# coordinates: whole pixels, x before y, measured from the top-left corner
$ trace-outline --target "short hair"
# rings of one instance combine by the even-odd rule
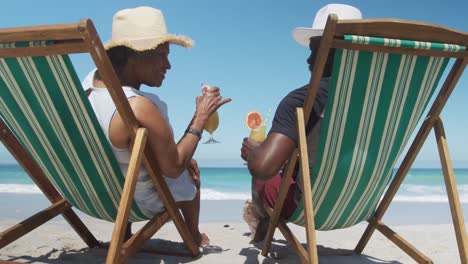
[[[130,58],[136,55],[137,51],[134,50],[125,46],[118,46],[110,48],[107,52],[108,56],[112,65],[113,65],[115,71],[119,77],[122,76],[123,71],[128,62],[129,58]]]
[[[153,49],[142,51],[137,51],[125,46],[117,46],[110,48],[107,52],[108,56],[113,67],[120,81],[124,84],[123,76],[123,72],[130,58],[141,59],[149,53],[153,52],[155,50]]]

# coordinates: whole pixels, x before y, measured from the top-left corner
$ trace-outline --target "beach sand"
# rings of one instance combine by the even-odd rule
[[[249,227],[242,221],[241,213],[243,201],[202,201],[200,230],[209,234],[211,244],[198,259],[183,257],[165,256],[146,253],[137,253],[128,263],[294,263],[298,263],[299,259],[287,245],[282,235],[277,230],[269,258],[264,258],[260,253],[263,243],[251,244]],[[433,204],[415,203],[396,203],[390,207],[384,222],[428,256],[436,263],[460,263],[455,235],[447,205],[442,203]],[[107,250],[102,248],[89,249],[86,245],[60,216],[0,250],[0,259],[13,261],[33,263],[104,263]],[[319,245],[320,263],[415,263],[409,256],[378,232],[374,234],[362,255],[342,256],[327,256],[341,249],[352,250],[367,226],[363,223],[343,230],[317,232],[317,241]],[[0,206],[3,216],[0,221],[0,230],[4,230],[10,226],[17,223],[27,215],[35,212],[47,203],[41,195],[9,195],[1,194],[0,199],[7,202]],[[150,249],[155,247],[164,248],[183,248],[180,237],[172,223],[168,223],[144,246]],[[78,213],[99,241],[109,242],[114,224],[104,221],[95,219]],[[305,229],[291,224],[290,226],[301,242],[305,244]],[[135,230],[144,223],[138,223],[133,225]],[[463,208],[465,212],[467,208],[464,203]],[[24,203],[22,208],[17,206]]]

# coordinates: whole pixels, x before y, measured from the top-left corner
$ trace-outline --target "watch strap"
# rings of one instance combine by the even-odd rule
[[[190,133],[188,134],[192,134],[196,136],[200,139],[202,138],[202,132],[189,127],[189,128],[186,129],[185,134]]]

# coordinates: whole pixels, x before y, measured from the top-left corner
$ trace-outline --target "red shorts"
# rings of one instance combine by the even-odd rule
[[[259,195],[263,200],[264,204],[271,208],[274,208],[278,197],[282,178],[282,175],[279,173],[272,178],[266,181],[256,181],[255,188]],[[289,219],[293,214],[297,208],[296,198],[295,197],[297,189],[296,181],[292,177],[289,184],[289,189],[284,202],[282,210],[280,216],[284,219]]]

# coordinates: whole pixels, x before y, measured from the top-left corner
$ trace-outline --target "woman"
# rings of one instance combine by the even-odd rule
[[[198,228],[200,204],[200,176],[196,161],[192,159],[205,124],[209,116],[221,106],[232,99],[222,99],[219,88],[215,87],[205,92],[196,98],[196,107],[195,112],[185,134],[176,145],[167,114],[167,106],[157,95],[140,91],[141,84],[153,87],[160,87],[165,77],[166,71],[172,68],[168,58],[171,43],[191,48],[193,41],[185,37],[167,34],[163,15],[160,10],[149,7],[137,7],[139,8],[121,10],[114,15],[113,24],[112,40],[105,45],[112,64],[119,78],[130,105],[140,125],[148,129],[148,143],[156,155],[156,160],[162,172],[174,199],[178,205],[190,230],[198,245],[207,245],[209,241],[206,235],[200,233]],[[89,100],[110,143],[124,175],[128,169],[130,136],[121,117],[116,109],[107,89],[92,87],[89,96]],[[164,210],[164,206],[146,170],[143,167],[140,171],[135,191],[134,199],[142,212],[150,217]],[[99,81],[99,75],[97,71],[94,78]]]

